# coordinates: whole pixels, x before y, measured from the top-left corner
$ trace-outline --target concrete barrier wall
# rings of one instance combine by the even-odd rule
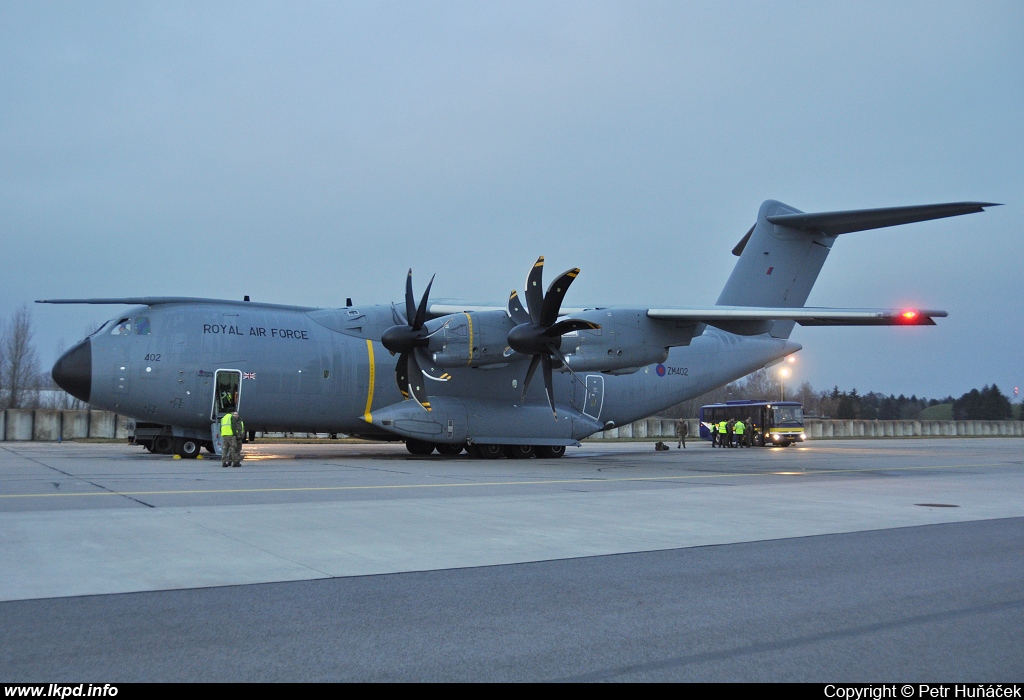
[[[118,439],[127,439],[135,427],[135,421],[123,416],[115,416],[115,433],[114,437]]]
[[[34,410],[34,417],[32,433],[32,439],[38,441],[56,441],[61,435],[61,411],[49,409],[45,410],[41,409]]]
[[[0,440],[15,441],[56,441],[59,437],[63,439],[90,438],[127,439],[133,423],[131,419],[110,412],[92,410],[8,409],[0,412]],[[871,438],[957,436],[1024,436],[1024,421],[1011,421],[829,420],[808,419],[804,428],[808,439],[821,439],[855,437]],[[588,439],[675,439],[675,421],[671,419],[649,418],[594,434]],[[699,422],[695,419],[688,419],[689,439],[699,439]]]
[[[89,437],[89,411],[85,410],[66,410],[62,412],[62,428],[61,433],[62,439],[68,440],[72,439]]]
[[[33,411],[29,410],[15,409],[9,409],[6,411],[7,419],[7,424],[6,437],[8,441],[27,441],[32,440],[33,432]]]
[[[93,438],[106,438],[113,439],[115,435],[117,416],[113,413],[101,411],[90,411],[90,417],[89,436]]]
[[[997,421],[963,421],[879,420],[829,420],[807,419],[804,431],[809,439],[852,438],[872,438],[956,436],[1024,436],[1024,422],[1015,420]],[[589,439],[653,438],[657,437],[674,438],[675,424],[674,420],[649,418],[592,435]],[[696,439],[699,434],[699,423],[695,418],[688,421],[690,439]]]

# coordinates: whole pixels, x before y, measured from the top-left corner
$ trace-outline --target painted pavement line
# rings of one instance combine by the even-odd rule
[[[776,471],[753,473],[726,473],[609,478],[595,477],[554,480],[503,481],[424,484],[403,484],[317,487],[285,487],[238,489],[204,489],[148,491],[119,491],[50,493],[0,494],[0,499],[70,497],[115,496],[129,497],[134,496],[295,492],[314,492],[448,488],[583,484],[592,484],[669,481],[750,477],[791,476],[808,476],[899,471],[911,471],[1019,467],[1019,462],[1001,463],[884,467],[799,471]]]

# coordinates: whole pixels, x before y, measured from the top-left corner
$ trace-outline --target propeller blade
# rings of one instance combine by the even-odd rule
[[[573,268],[566,271],[552,282],[544,296],[540,314],[539,325],[546,327],[555,323],[562,302],[571,284],[580,272],[580,268]]]
[[[531,320],[535,324],[540,322],[541,315],[544,299],[542,283],[544,256],[540,256],[528,275],[526,282],[526,287],[524,293]]]
[[[446,382],[451,379],[451,375],[442,369],[438,369],[432,365],[432,359],[427,351],[422,348],[417,348],[413,351],[424,377],[433,381]]]
[[[407,319],[403,317],[401,313],[398,309],[396,305],[392,302],[392,310],[393,320],[396,325],[408,325]]]
[[[412,326],[413,330],[420,330],[425,322],[429,293],[435,276],[432,276],[421,299],[420,305],[416,311],[414,321]]]
[[[415,353],[405,353],[408,357],[409,383],[409,392],[414,400],[426,410],[431,411],[430,403],[424,387],[424,375],[416,358]]]
[[[552,361],[550,356],[545,354],[540,356],[544,374],[545,389],[550,406],[556,421],[557,415],[553,394]]]
[[[521,395],[521,401],[525,400],[525,396],[532,378],[540,362],[541,355],[533,355],[525,378],[523,384]]]
[[[412,287],[412,269],[410,268],[408,272],[407,278],[405,298],[406,310],[406,321],[404,325],[407,325],[413,319],[416,312],[416,307]]]
[[[584,330],[596,330],[602,327],[598,324],[580,319],[566,319],[555,324],[549,328],[545,329],[543,335],[549,337],[557,337],[573,331]]]
[[[573,379],[579,383],[586,390],[586,385],[585,383],[570,366],[566,358],[558,348],[552,348],[552,353],[562,364],[569,372]]]
[[[508,314],[517,325],[531,322],[531,318],[528,312],[524,310],[520,299],[516,290],[512,290],[508,302]]]
[[[408,353],[402,353],[399,357],[395,370],[398,387],[404,398],[409,398],[408,389]]]

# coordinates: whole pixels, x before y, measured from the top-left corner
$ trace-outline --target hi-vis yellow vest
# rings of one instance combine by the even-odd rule
[[[223,416],[221,420],[221,433],[220,433],[222,437],[229,436],[233,436],[232,423],[232,415],[229,413]]]

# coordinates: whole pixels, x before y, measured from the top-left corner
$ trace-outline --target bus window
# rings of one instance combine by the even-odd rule
[[[802,425],[803,421],[802,406],[777,406],[772,408],[773,414],[773,421],[774,425],[782,425],[791,424]]]

